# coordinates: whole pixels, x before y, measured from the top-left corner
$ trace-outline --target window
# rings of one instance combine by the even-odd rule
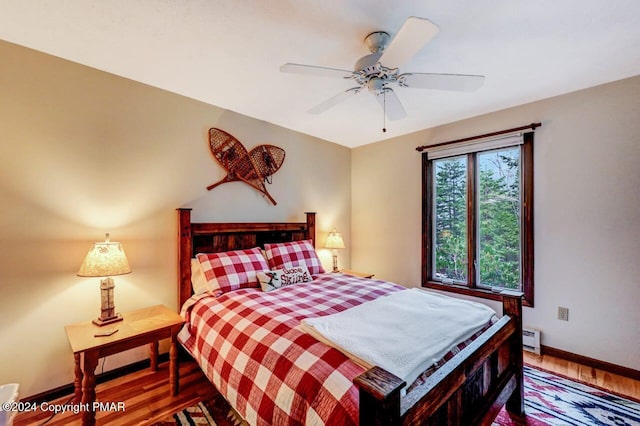
[[[524,292],[524,305],[533,306],[533,131],[522,135],[487,141],[442,147],[423,154],[423,286],[486,298],[500,299],[497,290],[512,289]]]

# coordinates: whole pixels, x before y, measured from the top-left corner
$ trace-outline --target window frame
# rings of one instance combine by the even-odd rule
[[[426,154],[422,154],[422,286],[428,288],[487,299],[496,300],[502,300],[502,295],[489,289],[476,287],[477,274],[476,267],[476,255],[478,244],[477,238],[478,234],[476,219],[478,213],[476,197],[476,179],[477,171],[476,156],[471,153],[467,155],[467,251],[468,266],[466,284],[447,284],[431,279],[434,273],[431,260],[433,256],[433,213],[432,209],[433,185],[433,160],[429,160]],[[521,182],[521,256],[523,306],[534,307],[534,256],[533,233],[533,148],[534,132],[525,132],[523,136],[523,142],[520,146]],[[475,152],[490,151],[494,149],[489,148]]]

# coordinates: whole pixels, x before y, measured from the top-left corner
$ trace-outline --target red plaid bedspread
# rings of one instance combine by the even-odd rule
[[[260,425],[349,425],[358,423],[358,391],[351,381],[365,370],[340,352],[323,344],[295,328],[302,318],[336,313],[386,294],[405,289],[398,285],[381,281],[364,280],[351,276],[335,274],[323,274],[311,282],[297,284],[266,293],[256,289],[243,289],[223,294],[217,298],[205,297],[198,301],[187,314],[187,323],[178,338],[200,365],[203,371],[236,411],[251,424]]]

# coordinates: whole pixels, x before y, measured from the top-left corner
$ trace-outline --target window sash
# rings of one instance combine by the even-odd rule
[[[482,201],[480,193],[483,189],[481,186],[481,165],[480,157],[486,154],[491,154],[497,152],[504,152],[506,147],[502,148],[475,153],[478,166],[475,178],[476,188],[475,186],[477,204],[476,204],[474,220],[477,228],[476,255],[475,259],[477,263],[475,281],[477,288],[491,289],[494,288],[512,288],[505,282],[495,284],[483,282],[481,274],[482,272],[482,263],[490,261],[485,257],[483,258],[481,251],[483,239],[481,222],[483,219],[481,208],[482,208]],[[518,253],[518,281],[516,290],[521,291],[523,284],[522,230],[523,226],[522,214],[523,194],[522,155],[522,149],[517,152],[519,181],[518,190],[518,213],[517,217],[518,233],[517,249]]]
[[[431,222],[433,247],[431,259],[433,266],[432,280],[450,284],[467,285],[469,278],[467,266],[462,269],[458,272],[463,274],[463,278],[449,277],[437,277],[440,273],[437,267],[438,263],[437,259],[439,251],[438,244],[439,239],[438,236],[438,194],[439,194],[437,182],[438,167],[434,161],[432,171],[433,174],[432,179],[433,185],[432,190],[433,196],[431,201],[434,214]],[[467,156],[459,156],[456,158],[449,158],[444,161],[451,160],[455,161],[463,159],[464,173],[464,190],[465,194],[464,201],[464,236],[465,256],[462,265],[466,265],[468,261],[468,234],[469,230],[467,224],[468,210],[468,206],[466,202],[468,191],[468,160]]]

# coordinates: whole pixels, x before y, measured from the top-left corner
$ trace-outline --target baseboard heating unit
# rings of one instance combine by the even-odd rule
[[[524,326],[523,329],[523,349],[527,351],[532,352],[538,355],[541,353],[540,348],[540,330],[539,330]]]

